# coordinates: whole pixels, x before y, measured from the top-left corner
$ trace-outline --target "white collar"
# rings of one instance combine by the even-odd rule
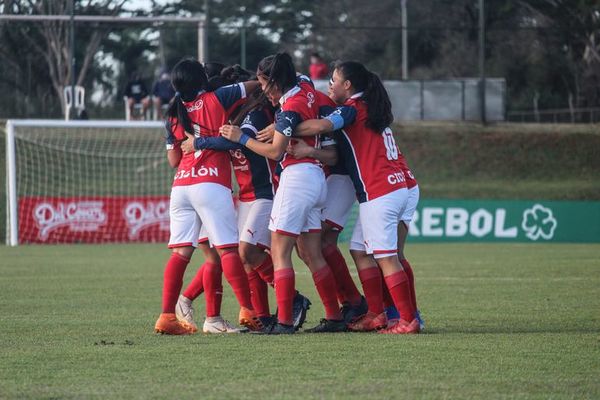
[[[363,96],[364,92],[359,92],[357,93],[356,93],[349,98],[351,99],[355,99]]]
[[[293,96],[299,92],[300,91],[300,87],[297,85],[296,85],[285,93],[286,94],[283,94],[279,100],[280,105],[283,105],[286,101],[289,98]]]

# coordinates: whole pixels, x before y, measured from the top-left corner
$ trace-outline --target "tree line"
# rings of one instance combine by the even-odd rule
[[[136,71],[145,77],[149,87],[160,69],[172,67],[181,57],[197,55],[197,28],[191,24],[143,24],[75,23],[75,48],[76,66],[73,72],[69,56],[69,21],[39,21],[31,22],[0,20],[0,118],[59,117],[62,113],[62,87],[70,84],[74,73],[76,84],[86,87],[88,108],[93,118],[114,117],[122,114],[121,94],[128,77]],[[358,59],[386,79],[400,79],[402,62],[400,1],[382,0],[366,3],[361,0],[335,0],[324,2],[305,0],[206,0],[152,1],[152,10],[128,9],[126,0],[74,0],[75,15],[199,16],[208,11],[208,51],[210,60],[226,63],[241,63],[242,31],[244,31],[247,67],[253,70],[264,55],[284,50],[295,56],[299,70],[307,71],[309,53],[318,52],[329,62],[339,59]],[[554,108],[600,107],[600,3],[596,0],[487,0],[485,8],[486,35],[485,54],[487,76],[507,78],[507,105],[509,109]],[[409,79],[440,79],[478,76],[478,0],[407,0]],[[0,5],[0,14],[69,14],[70,0],[5,0]]]

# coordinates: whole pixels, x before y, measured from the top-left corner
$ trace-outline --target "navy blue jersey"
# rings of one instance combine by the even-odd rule
[[[240,149],[231,150],[233,168],[239,187],[239,197],[240,201],[252,201],[256,199],[273,199],[276,188],[276,178],[274,177],[276,166],[276,162],[253,152],[245,146]],[[240,127],[243,132],[253,138],[256,136],[257,132],[265,128],[273,122],[273,117],[270,111],[266,109],[258,109],[250,112],[245,118]]]

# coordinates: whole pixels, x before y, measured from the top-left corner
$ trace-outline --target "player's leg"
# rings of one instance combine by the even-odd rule
[[[372,255],[368,254],[366,249],[362,226],[361,210],[350,241],[350,252],[355,263],[367,302],[368,306],[368,311],[364,315],[349,323],[348,328],[353,331],[362,332],[366,332],[381,329],[387,325],[387,319],[383,309],[383,283],[380,270]]]
[[[238,252],[238,232],[233,201],[229,190],[221,185],[213,183],[201,183],[199,189],[194,193],[196,201],[194,205],[199,216],[205,226],[212,244],[216,249],[220,257],[223,274],[230,285],[240,306],[240,323],[253,330],[259,329],[262,325],[256,316],[250,298],[250,292],[248,284],[248,279]]]
[[[200,221],[189,201],[189,187],[184,186],[172,188],[170,203],[170,228],[171,234],[168,247],[172,249],[171,255],[165,267],[163,279],[162,312],[155,325],[155,332],[177,335],[192,333],[196,331],[195,327],[177,320],[175,313],[176,302],[183,284],[183,277],[197,242],[200,226]]]

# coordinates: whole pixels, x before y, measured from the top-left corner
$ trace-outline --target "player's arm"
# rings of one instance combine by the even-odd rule
[[[294,131],[294,136],[313,136],[341,129],[346,126],[352,124],[356,118],[356,109],[351,106],[338,106],[332,113],[321,119],[313,119],[304,121],[297,126]]]
[[[238,149],[242,147],[240,144],[232,142],[221,136],[215,137],[205,137],[203,136],[197,137],[185,131],[187,138],[181,145],[182,150],[185,154],[201,150],[208,149],[220,151],[226,151]]]
[[[173,127],[170,121],[165,121],[165,142],[167,153],[167,157],[169,164],[172,168],[177,168],[181,160],[182,156],[182,152],[180,144],[175,136],[173,132]]]
[[[297,143],[288,145],[287,152],[297,159],[305,158],[305,157],[317,159],[324,164],[330,166],[336,165],[338,161],[338,153],[335,145],[329,145],[319,149],[310,146],[300,139]]]
[[[233,125],[225,125],[220,128],[220,132],[222,136],[233,142],[239,143],[257,154],[277,161],[281,159],[290,140],[288,137],[276,131],[272,143],[264,143],[252,138],[250,135],[242,132],[241,128]]]

